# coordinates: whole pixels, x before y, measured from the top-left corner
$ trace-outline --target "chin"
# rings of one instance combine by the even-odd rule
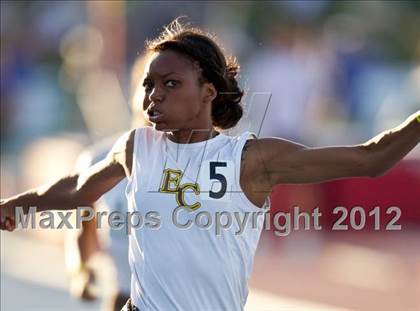
[[[159,130],[157,131],[169,132],[174,130],[169,127],[164,123],[154,123],[153,125],[154,129]]]

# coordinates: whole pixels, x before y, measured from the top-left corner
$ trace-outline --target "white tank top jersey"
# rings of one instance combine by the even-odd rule
[[[149,211],[159,214],[159,226],[153,229],[143,226],[132,231],[129,237],[129,260],[132,272],[131,289],[131,300],[141,311],[158,310],[199,310],[203,311],[234,310],[243,310],[248,294],[248,280],[251,274],[254,256],[260,236],[264,220],[263,212],[269,208],[269,199],[262,209],[251,203],[242,191],[239,183],[241,156],[243,147],[252,134],[247,132],[237,137],[232,137],[222,134],[205,141],[188,144],[177,144],[168,139],[165,133],[149,127],[136,129],[134,141],[134,151],[132,173],[128,181],[126,192],[130,212],[135,212],[145,216]],[[225,213],[231,214],[232,224],[216,234],[216,214],[220,214],[221,223],[226,224],[229,218]],[[236,216],[246,224],[241,232]],[[186,225],[191,221],[189,228],[180,228],[179,225]]]

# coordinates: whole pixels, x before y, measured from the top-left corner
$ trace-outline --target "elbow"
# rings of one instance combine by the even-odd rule
[[[89,207],[93,206],[93,205],[98,198],[94,196],[94,192],[89,189],[87,189],[83,182],[84,181],[80,182],[80,178],[79,177],[76,181],[76,182],[72,188],[71,187],[70,195],[72,203],[73,206],[80,207]]]
[[[83,189],[78,189],[77,184],[69,190],[69,205],[73,206],[73,208],[84,207],[92,206],[95,200],[93,199],[91,194],[87,191]]]
[[[79,207],[89,207],[93,205],[94,201],[92,197],[88,192],[81,189],[77,189],[77,185],[68,190],[66,194],[66,200],[63,201],[65,201],[67,206],[72,209],[76,209]]]
[[[89,207],[93,206],[93,205],[96,200],[96,198],[94,198],[90,195],[78,192],[80,193],[74,193],[72,200],[72,205],[76,207]]]

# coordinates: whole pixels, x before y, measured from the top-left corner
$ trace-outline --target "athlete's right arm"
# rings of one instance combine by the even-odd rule
[[[63,177],[48,185],[33,189],[23,193],[7,199],[1,200],[0,207],[0,229],[11,231],[15,229],[16,225],[14,220],[16,207],[22,207],[24,213],[28,213],[30,207],[36,207],[37,212],[48,210],[64,210],[75,209],[80,206],[90,206],[105,193],[111,189],[123,179],[131,174],[132,159],[134,139],[134,129],[120,137],[105,159],[90,167],[82,172]]]

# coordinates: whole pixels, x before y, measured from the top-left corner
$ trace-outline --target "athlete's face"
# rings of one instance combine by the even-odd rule
[[[217,94],[212,84],[208,83],[200,83],[201,74],[198,65],[194,64],[190,59],[183,55],[169,50],[156,53],[151,55],[146,65],[143,83],[145,94],[143,101],[143,109],[147,118],[154,126],[158,130],[164,131],[186,129],[202,129],[211,127],[211,103]]]

